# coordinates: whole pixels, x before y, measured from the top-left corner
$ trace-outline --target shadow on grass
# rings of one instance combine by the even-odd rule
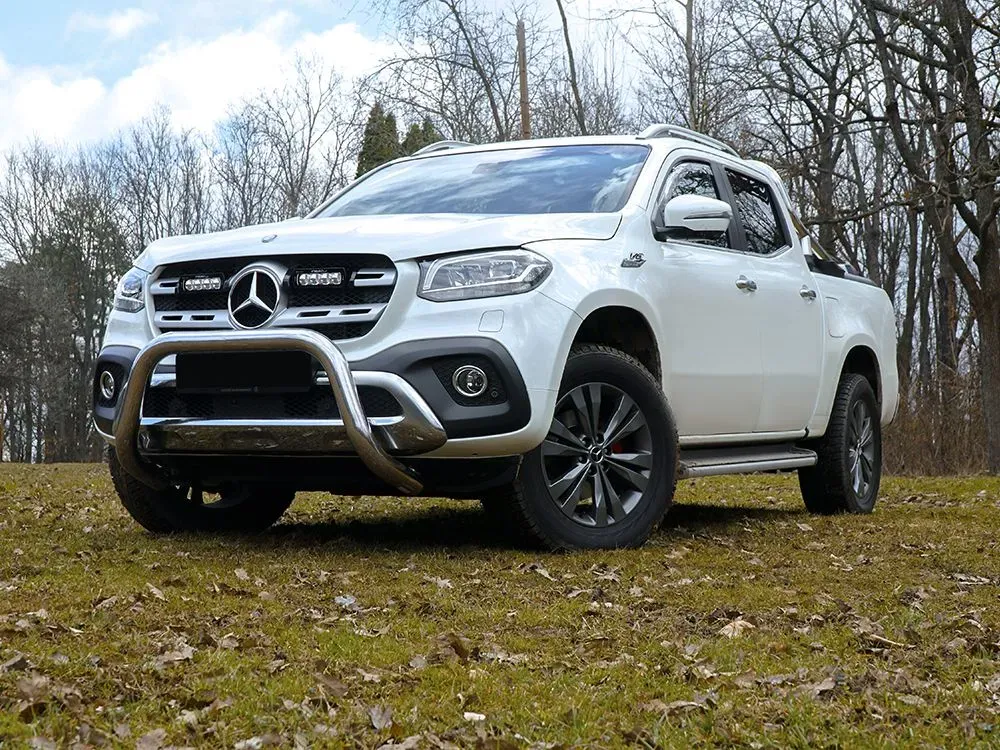
[[[272,543],[276,546],[301,545],[306,546],[336,543],[337,548],[342,550],[388,548],[398,551],[418,550],[436,547],[451,549],[465,547],[504,549],[512,547],[514,543],[510,537],[492,523],[476,502],[469,502],[467,508],[455,509],[402,509],[395,516],[353,518],[341,522],[330,520],[316,523],[286,522],[255,538],[255,543]]]
[[[469,502],[466,508],[400,508],[396,514],[386,516],[352,517],[343,521],[331,520],[310,523],[294,521],[283,523],[262,534],[251,537],[231,537],[231,543],[278,548],[331,546],[342,552],[357,552],[385,549],[397,552],[414,552],[436,548],[458,553],[480,550],[517,550],[530,549],[486,515],[477,502]],[[654,533],[653,540],[680,531],[695,533],[719,532],[751,522],[766,524],[801,515],[800,511],[780,508],[734,507],[700,504],[674,505],[667,515],[660,530]]]
[[[665,516],[662,526],[664,530],[678,529],[682,528],[693,532],[713,530],[717,528],[752,522],[763,524],[792,519],[806,512],[802,510],[779,507],[766,508],[758,507],[713,505],[698,503],[675,504]]]

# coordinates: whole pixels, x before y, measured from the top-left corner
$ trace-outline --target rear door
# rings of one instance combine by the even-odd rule
[[[823,355],[823,326],[822,303],[817,287],[784,211],[780,207],[772,187],[757,176],[728,167],[726,173],[734,207],[742,225],[745,249],[750,256],[757,287],[755,298],[759,320],[763,379],[759,413],[755,428],[756,432],[786,432],[803,430],[808,424],[814,411],[822,373]]]
[[[752,259],[737,249],[735,227],[726,238],[671,240],[659,242],[664,262],[655,264],[665,293],[661,297],[669,345],[665,365],[665,384],[681,437],[752,433],[757,423],[762,384],[759,328],[753,291],[737,286],[738,280],[752,278]],[[684,159],[672,165],[652,209],[657,212],[669,198],[683,194],[697,194],[726,200],[721,184],[724,179],[718,167],[699,159]]]

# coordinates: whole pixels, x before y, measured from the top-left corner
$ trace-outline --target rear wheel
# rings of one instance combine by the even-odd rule
[[[814,513],[829,514],[840,512],[870,513],[874,508],[880,484],[882,459],[880,413],[875,395],[867,379],[857,374],[845,374],[840,381],[827,431],[815,446],[819,459],[817,465],[799,470],[800,487],[807,509]]]
[[[604,346],[587,345],[574,348],[569,357],[549,434],[541,445],[525,455],[514,484],[483,499],[489,513],[506,518],[508,525],[527,533],[529,539],[555,549],[639,547],[656,527],[672,501],[677,471],[677,437],[673,419],[659,384],[637,360],[621,352]]]
[[[278,486],[238,483],[222,487],[218,492],[210,493],[185,485],[159,490],[148,487],[125,472],[112,449],[109,453],[110,473],[121,502],[132,518],[147,530],[154,533],[191,532],[257,532],[265,530],[276,522],[292,503],[295,493],[290,489]]]

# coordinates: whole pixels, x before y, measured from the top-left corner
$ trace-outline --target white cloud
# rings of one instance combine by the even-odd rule
[[[107,84],[92,76],[60,69],[9,67],[4,77],[4,60],[0,59],[0,151],[32,137],[71,144],[105,138],[163,105],[169,108],[177,126],[207,131],[223,116],[229,106],[263,88],[279,86],[297,55],[318,56],[348,80],[371,70],[391,49],[388,43],[366,37],[354,23],[344,23],[320,32],[303,32],[292,14],[280,11],[251,29],[231,31],[205,41],[175,40],[156,45],[130,72]]]
[[[125,39],[143,27],[153,24],[158,20],[156,14],[137,8],[129,8],[101,16],[84,12],[74,13],[70,18],[67,25],[67,32],[72,33],[80,31],[87,32],[102,32],[108,40],[117,41]]]

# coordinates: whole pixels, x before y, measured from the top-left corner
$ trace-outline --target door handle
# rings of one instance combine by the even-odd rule
[[[755,281],[742,274],[736,279],[735,285],[738,289],[753,292],[757,290],[757,285]]]
[[[817,296],[817,292],[813,289],[808,288],[807,286],[803,285],[799,293],[802,298],[806,300],[811,301],[815,300]]]

